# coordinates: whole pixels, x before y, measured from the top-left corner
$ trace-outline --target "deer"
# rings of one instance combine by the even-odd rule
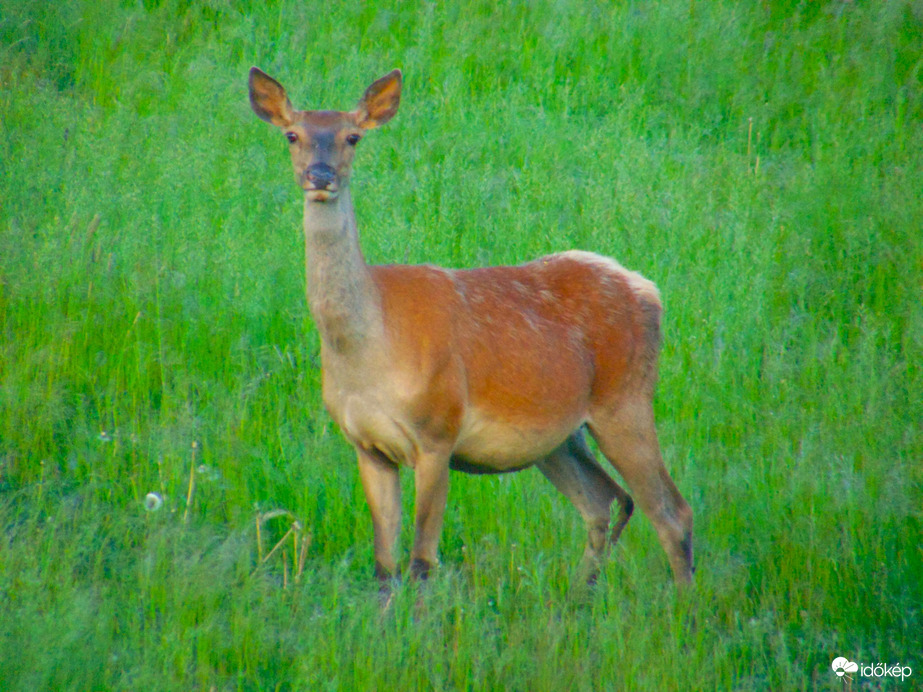
[[[691,584],[693,575],[692,512],[663,465],[652,405],[661,343],[662,304],[656,284],[605,256],[581,250],[560,251],[520,265],[449,269],[427,264],[367,265],[361,249],[351,194],[351,172],[357,146],[368,132],[387,123],[398,112],[403,76],[398,68],[370,84],[352,111],[294,110],[284,86],[255,66],[249,71],[249,101],[256,116],[280,129],[288,141],[296,181],[303,191],[307,302],[319,335],[323,405],[356,451],[359,477],[372,519],[375,575],[384,588],[400,577],[396,554],[401,518],[400,469],[413,472],[415,529],[410,559],[411,580],[425,580],[437,566],[451,470],[474,474],[503,474],[534,466],[576,507],[589,533],[583,558],[589,583],[595,583],[603,558],[618,539],[633,512],[634,500],[603,468],[588,445],[587,432],[627,486],[654,527],[680,589]],[[613,502],[619,511],[612,521]]]

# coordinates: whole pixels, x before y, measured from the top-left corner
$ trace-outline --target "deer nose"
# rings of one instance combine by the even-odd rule
[[[335,184],[337,176],[335,171],[327,164],[319,163],[321,164],[314,164],[308,167],[305,172],[305,178],[316,190],[325,190],[331,188]]]

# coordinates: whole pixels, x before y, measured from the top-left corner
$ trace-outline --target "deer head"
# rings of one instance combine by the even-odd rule
[[[254,66],[249,73],[249,95],[252,108],[260,118],[280,128],[288,139],[296,180],[310,201],[323,203],[335,200],[348,184],[356,146],[366,131],[387,123],[395,114],[399,105],[402,82],[402,72],[396,69],[370,85],[353,111],[295,111],[282,85]]]

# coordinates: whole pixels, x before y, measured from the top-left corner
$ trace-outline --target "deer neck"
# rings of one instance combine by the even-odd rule
[[[305,196],[304,225],[306,247],[307,299],[325,347],[338,355],[360,355],[382,332],[380,298],[360,248],[354,212],[348,187],[343,186],[335,200],[323,203],[311,201]]]

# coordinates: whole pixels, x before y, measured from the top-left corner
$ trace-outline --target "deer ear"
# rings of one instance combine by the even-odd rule
[[[293,108],[282,85],[257,68],[253,66],[249,73],[249,95],[251,107],[258,117],[272,124],[282,128],[287,127],[293,122]]]
[[[402,85],[402,74],[399,69],[395,69],[387,75],[377,80],[367,88],[354,111],[357,123],[362,129],[371,129],[387,123],[396,113],[399,105]]]

